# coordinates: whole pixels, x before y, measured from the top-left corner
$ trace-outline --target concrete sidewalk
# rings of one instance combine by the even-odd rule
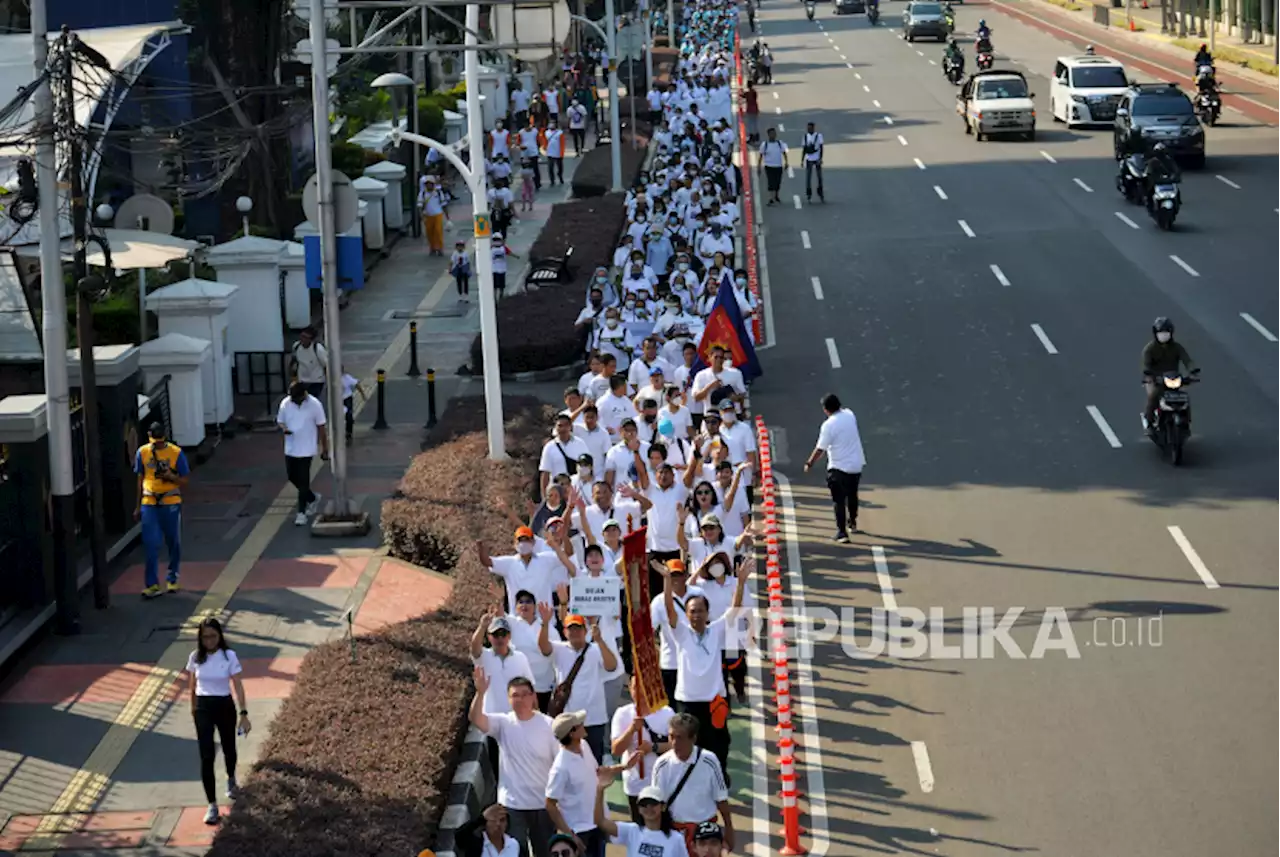
[[[419,451],[427,415],[426,370],[437,369],[437,400],[441,406],[471,382],[456,375],[479,328],[478,295],[473,281],[471,302],[459,303],[445,258],[429,257],[424,241],[404,238],[341,315],[345,367],[373,392],[375,370],[386,369],[386,430],[374,431],[377,406],[357,400],[355,441],[349,449],[348,491],[376,525],[366,538],[322,541],[292,523],[295,492],[285,481],[281,439],[273,432],[246,433],[222,443],[209,464],[195,471],[185,495],[182,592],[143,602],[141,550],[121,558],[112,587],[112,607],[98,612],[86,598],[80,637],[42,639],[0,684],[0,849],[29,853],[151,855],[204,854],[215,830],[201,823],[205,805],[194,733],[179,674],[194,644],[191,630],[203,615],[220,617],[243,663],[253,732],[238,744],[240,777],[246,778],[277,710],[288,695],[304,656],[313,646],[346,634],[348,612],[358,634],[429,611],[451,591],[448,579],[383,556],[378,519],[382,500],[394,491],[411,457]],[[542,190],[535,206],[508,236],[520,257],[508,281],[518,284],[531,247],[553,204],[568,197],[568,184]],[[420,379],[409,379],[409,318],[418,322]],[[450,209],[456,229],[445,236],[470,235],[470,202]],[[315,490],[330,496],[327,466],[314,481]],[[224,788],[222,762],[217,762],[220,795]],[[567,159],[566,179],[577,162]]]

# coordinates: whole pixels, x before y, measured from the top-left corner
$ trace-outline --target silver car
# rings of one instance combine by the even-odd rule
[[[934,2],[911,2],[903,16],[903,36],[909,43],[919,38],[931,38],[945,42],[949,35],[944,18],[942,4]]]

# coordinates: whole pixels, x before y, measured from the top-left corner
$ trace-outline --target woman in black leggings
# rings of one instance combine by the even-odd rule
[[[198,647],[189,657],[186,668],[189,678],[189,692],[200,754],[202,782],[209,806],[204,818],[206,824],[215,825],[220,821],[216,798],[214,763],[216,754],[214,739],[216,730],[222,748],[228,777],[227,796],[234,799],[237,786],[235,774],[237,758],[235,742],[237,734],[247,735],[251,728],[247,710],[247,700],[240,676],[242,668],[237,656],[227,645],[220,622],[212,617],[200,621],[197,633]]]

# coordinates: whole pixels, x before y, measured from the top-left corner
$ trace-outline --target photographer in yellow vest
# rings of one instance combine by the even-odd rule
[[[149,599],[161,595],[163,591],[176,592],[179,588],[178,582],[181,554],[181,526],[182,490],[188,482],[189,464],[181,448],[167,441],[165,427],[156,421],[148,429],[149,443],[140,447],[135,457],[134,470],[138,477],[138,507],[134,517],[141,522],[141,533],[146,555],[143,597]],[[159,549],[162,542],[167,546],[169,558],[166,590],[161,590],[158,578]]]

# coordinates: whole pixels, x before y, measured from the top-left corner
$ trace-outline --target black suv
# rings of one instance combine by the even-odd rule
[[[1205,163],[1205,136],[1203,127],[1196,116],[1192,101],[1175,83],[1162,84],[1135,84],[1123,96],[1117,109],[1114,124],[1114,148],[1118,158],[1122,148],[1122,143],[1129,135],[1131,128],[1137,129],[1149,145],[1163,142],[1171,154],[1195,168],[1202,168]]]

